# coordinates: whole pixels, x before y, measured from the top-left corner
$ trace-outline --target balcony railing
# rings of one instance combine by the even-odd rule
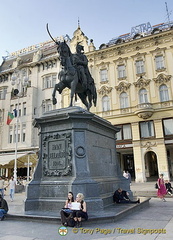
[[[137,116],[144,119],[150,118],[152,115],[154,111],[154,110],[151,103],[140,103],[142,104],[138,104],[136,107],[137,111],[136,109],[135,114],[139,115]]]

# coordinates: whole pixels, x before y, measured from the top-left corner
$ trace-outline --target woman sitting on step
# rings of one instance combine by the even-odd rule
[[[82,218],[83,219],[87,220],[88,218],[88,216],[86,206],[86,202],[84,200],[84,195],[82,193],[78,193],[76,197],[76,201],[74,203],[75,207],[74,205],[74,208],[72,203],[73,215],[75,222],[75,226],[77,227],[81,227],[82,225],[81,220],[82,222]]]

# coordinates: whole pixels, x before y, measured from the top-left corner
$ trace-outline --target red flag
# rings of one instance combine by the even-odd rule
[[[14,115],[12,113],[8,112],[7,121],[7,125],[9,125],[13,119],[14,117]]]

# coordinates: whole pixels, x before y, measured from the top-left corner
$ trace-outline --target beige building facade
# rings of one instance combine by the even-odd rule
[[[148,22],[142,32],[133,30],[132,34],[123,35],[111,41],[107,44],[102,44],[97,51],[91,39],[90,42],[78,26],[71,39],[66,39],[72,51],[74,54],[76,45],[79,42],[84,46],[85,52],[89,61],[88,65],[95,82],[98,97],[97,106],[90,108],[92,112],[104,118],[120,128],[120,132],[116,135],[116,144],[118,157],[122,171],[124,170],[129,171],[136,182],[144,182],[157,178],[160,173],[164,174],[165,179],[171,178],[173,173],[173,30],[170,24],[163,24],[151,27]],[[58,100],[56,105],[52,105],[52,93],[55,85],[58,81],[58,74],[60,67],[56,46],[51,40],[47,42],[24,49],[13,54],[5,59],[1,66],[0,74],[0,162],[1,174],[8,175],[9,168],[13,169],[14,153],[16,145],[15,137],[16,131],[16,121],[15,117],[9,125],[6,124],[7,114],[17,108],[19,113],[18,120],[18,142],[17,147],[19,156],[18,160],[24,163],[27,155],[31,152],[37,153],[39,151],[38,146],[38,130],[33,127],[32,123],[34,119],[41,116],[46,111],[68,107],[69,103],[69,90],[65,89],[61,95],[56,94]],[[18,88],[20,84],[20,96],[15,96],[14,93],[16,86],[12,86],[13,76],[18,73],[20,73]],[[25,88],[23,82],[26,76],[29,80]],[[84,107],[79,100],[73,104]],[[11,158],[6,156],[11,154]]]
[[[94,79],[96,80],[98,95],[98,104],[95,113],[108,120],[114,125],[119,126],[121,129],[117,137],[117,151],[122,170],[129,171],[136,182],[144,182],[151,179],[157,179],[159,173],[163,173],[166,179],[172,178],[173,168],[173,66],[173,29],[168,25],[159,25],[146,33],[138,33],[125,40],[121,38],[117,39],[113,44],[103,45],[99,51],[88,54],[90,61],[90,68],[94,69]]]

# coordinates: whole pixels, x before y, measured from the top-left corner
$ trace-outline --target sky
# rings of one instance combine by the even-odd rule
[[[94,39],[93,40],[97,50],[102,43],[107,43],[112,39],[120,35],[131,32],[131,28],[144,23],[150,22],[151,26],[168,21],[165,1],[167,4],[170,21],[173,21],[173,0],[91,0],[14,0],[0,0],[0,20],[1,26],[0,49],[0,63],[2,63],[2,56],[7,56],[8,52],[11,53],[29,46],[44,42],[50,39],[46,30],[46,23],[48,23],[50,31],[53,37],[56,37],[68,34],[71,39],[78,26],[78,18],[82,32],[90,39]]]

